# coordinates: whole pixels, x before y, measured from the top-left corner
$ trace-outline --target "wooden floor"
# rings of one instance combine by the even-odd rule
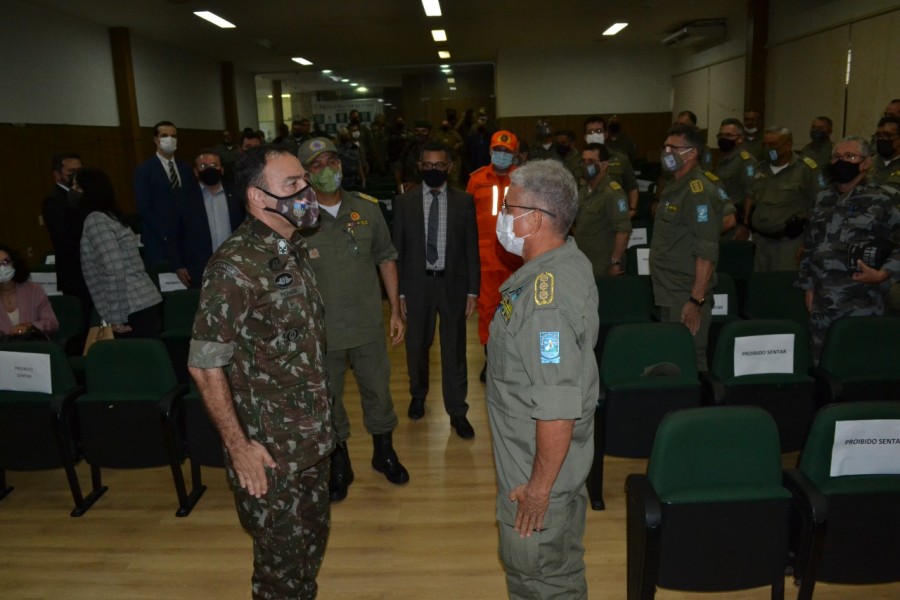
[[[346,402],[354,430],[349,445],[356,477],[348,498],[332,508],[333,526],[320,579],[320,598],[364,600],[505,599],[504,577],[496,555],[497,540],[494,519],[495,481],[483,386],[477,379],[484,361],[473,319],[469,324],[469,417],[476,430],[475,440],[462,441],[451,430],[441,404],[437,345],[432,350],[432,393],[423,421],[411,422],[406,416],[408,397],[404,349],[390,350],[393,367],[392,387],[400,423],[394,434],[395,447],[411,474],[411,482],[402,487],[392,485],[370,467],[371,439],[364,431],[355,383],[348,375]],[[83,518],[70,518],[71,499],[62,471],[7,474],[16,491],[0,502],[0,598],[14,600],[197,600],[202,599],[233,600],[250,598],[251,540],[240,528],[222,470],[206,469],[203,476],[209,488],[189,518],[175,518],[176,501],[169,472],[161,468],[136,471],[106,470],[103,479],[109,490]],[[645,470],[645,460],[606,458],[606,511],[589,511],[585,544],[590,598],[605,600],[624,600],[626,568],[623,485],[626,474]],[[817,584],[816,599],[900,599],[900,584],[858,587]],[[761,588],[738,593],[692,594],[659,590],[659,600],[697,598],[745,600],[770,598],[769,589]],[[90,481],[85,464],[78,467],[83,484]],[[786,598],[795,598],[796,589],[788,580]],[[787,465],[796,461],[794,455],[784,457]]]

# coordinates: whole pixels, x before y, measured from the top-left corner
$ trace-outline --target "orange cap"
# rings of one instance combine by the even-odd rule
[[[498,147],[503,147],[512,152],[516,152],[518,148],[518,140],[514,134],[505,130],[501,130],[494,133],[491,139],[490,146],[491,149]]]

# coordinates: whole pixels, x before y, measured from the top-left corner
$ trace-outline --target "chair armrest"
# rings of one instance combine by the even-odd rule
[[[597,410],[601,411],[605,409],[605,403],[607,395],[607,390],[601,378],[599,385],[599,390],[597,402]]]
[[[725,389],[724,382],[716,375],[709,371],[699,372],[699,377],[702,388],[703,405],[720,405],[724,404],[725,396]]]
[[[817,528],[824,524],[828,515],[828,503],[827,498],[805,474],[797,469],[785,469],[783,473],[783,486],[790,491],[793,497],[794,504],[803,516],[808,527]]]
[[[648,477],[642,474],[629,474],[626,478],[625,487],[626,497],[629,504],[640,510],[645,527],[649,530],[657,530],[661,523],[661,502]]]
[[[826,404],[836,402],[840,399],[843,394],[843,387],[841,382],[825,368],[817,366],[810,369],[810,374],[816,381],[817,394],[820,406]]]
[[[179,409],[183,398],[188,393],[188,386],[185,384],[177,384],[164,395],[159,404],[161,417],[165,420],[170,420],[174,412]]]

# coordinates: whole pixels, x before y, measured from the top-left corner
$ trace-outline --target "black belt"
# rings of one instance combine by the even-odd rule
[[[754,230],[754,234],[768,239],[775,240],[781,240],[787,237],[784,231],[779,232],[771,234],[763,232],[758,230]]]
[[[424,273],[426,277],[443,277],[445,272],[444,270],[433,270],[425,269]]]

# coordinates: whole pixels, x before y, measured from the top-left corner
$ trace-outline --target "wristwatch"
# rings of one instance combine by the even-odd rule
[[[705,304],[706,300],[705,297],[698,300],[692,296],[690,297],[689,298],[689,302],[699,307],[701,307]]]
[[[611,259],[610,262],[611,265],[620,265],[622,264],[622,260],[620,259]]]

